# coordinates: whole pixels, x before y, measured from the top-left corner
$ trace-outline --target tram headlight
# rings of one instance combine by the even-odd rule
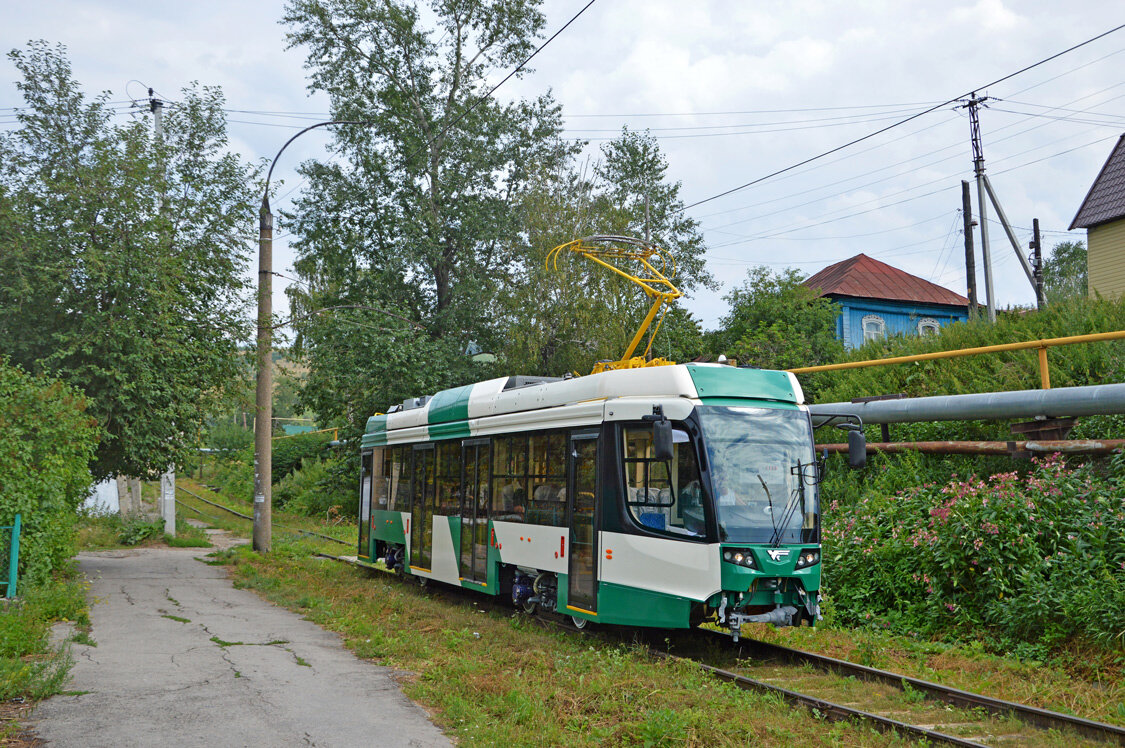
[[[728,562],[747,568],[755,569],[756,567],[753,554],[747,549],[726,549],[723,553],[723,559]]]
[[[820,553],[819,549],[804,549],[799,553],[795,569],[807,568],[820,562]]]

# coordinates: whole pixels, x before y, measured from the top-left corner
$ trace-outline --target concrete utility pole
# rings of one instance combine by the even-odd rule
[[[272,522],[272,295],[272,241],[273,219],[268,200],[268,177],[267,188],[260,207],[258,315],[257,334],[258,362],[256,397],[253,524],[252,542],[254,550],[265,553],[271,550]]]
[[[154,136],[157,142],[162,141],[162,110],[165,103],[155,97],[154,89],[148,88],[150,110],[154,115]]]
[[[1043,284],[1043,256],[1041,238],[1038,217],[1033,220],[1033,239],[1029,248],[1033,252],[1034,276],[1034,283],[1036,294],[1037,308],[1041,309],[1046,306]]]
[[[338,124],[371,125],[371,121],[345,121],[331,120],[310,125],[292,136],[281,148],[273,160],[268,171],[259,212],[259,275],[257,331],[258,363],[256,394],[254,483],[254,502],[252,544],[255,551],[265,553],[270,551],[272,534],[272,333],[272,246],[273,220],[268,197],[272,172],[284,150],[298,137],[315,128]]]
[[[161,515],[164,521],[164,533],[174,537],[176,521],[175,514],[175,477],[174,466],[170,465],[167,471],[161,475],[160,484],[161,489],[160,498],[160,507]]]
[[[962,180],[962,198],[963,228],[965,248],[965,256],[967,287],[967,294],[969,302],[969,307],[968,311],[970,319],[975,319],[978,313],[976,269],[972,227],[974,223],[972,217],[970,188],[968,182]]]
[[[980,211],[980,225],[989,317],[990,322],[995,322],[995,306],[992,281],[986,195],[995,209],[999,220],[1027,278],[1033,289],[1037,288],[1034,272],[1028,260],[1025,256],[991,184],[989,177],[985,173],[983,151],[980,134],[978,110],[980,105],[992,98],[987,96],[977,97],[975,91],[962,108],[969,108],[974,168],[976,178]]]
[[[974,170],[977,186],[981,240],[982,259],[984,270],[988,322],[995,322],[996,317],[988,227],[988,217],[984,181],[984,160],[980,134],[978,110],[979,105],[989,100],[988,96],[978,97],[974,91],[964,107],[969,109]]]

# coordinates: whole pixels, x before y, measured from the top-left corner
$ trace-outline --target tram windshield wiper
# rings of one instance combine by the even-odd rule
[[[766,483],[759,472],[757,476],[766,494],[770,510],[771,525],[773,529],[773,536],[770,538],[778,536],[778,527],[772,502],[772,497]]]
[[[806,501],[804,477],[804,470],[807,466],[798,460],[794,470],[798,478],[798,485],[794,492],[799,498],[799,502],[793,501],[791,496],[780,525],[774,524],[774,534],[771,538],[771,545],[775,547],[780,546],[784,531],[789,525],[795,511],[799,505],[804,515]]]

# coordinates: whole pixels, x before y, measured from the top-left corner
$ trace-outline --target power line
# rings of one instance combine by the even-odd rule
[[[736,192],[802,166],[869,139],[921,117],[970,95],[973,91],[987,89],[1060,57],[1125,28],[1125,23],[1109,30],[993,81],[976,87],[965,93],[928,108],[895,123],[831,149],[738,186],[683,207],[681,210],[686,210]]]
[[[766,134],[781,132],[791,132],[810,129],[816,129],[830,127],[834,127],[883,121],[891,119],[897,119],[897,115],[882,117],[876,117],[865,120],[855,120],[847,122],[836,122],[824,124],[794,127],[790,126],[773,129],[765,129],[747,130],[739,132],[704,133],[652,136],[658,140],[665,140],[714,137],[736,135],[743,135]],[[601,142],[614,140],[617,138],[604,137],[576,138],[569,140]],[[765,123],[761,127],[766,127]]]
[[[646,127],[645,131],[656,132],[693,130],[706,130],[727,129],[747,127],[770,127],[791,124],[803,124],[823,122],[838,122],[842,120],[852,120],[843,124],[872,122],[890,118],[894,115],[914,111],[914,109],[898,109],[882,112],[844,115],[806,119],[778,120],[773,121],[740,123],[720,125],[702,125],[667,127]],[[568,132],[619,133],[621,129],[604,129],[568,128]],[[865,119],[856,119],[860,117]]]
[[[834,223],[910,202],[940,193],[950,188],[944,187],[890,203],[881,203],[886,197],[905,194],[935,184],[947,182],[953,175],[948,175],[859,204],[864,205],[880,203],[871,208],[801,226],[787,228],[771,233],[750,236],[737,240],[715,245],[711,248],[720,248],[767,239],[776,239],[784,234]],[[1064,150],[993,173],[1000,174],[1011,172],[1049,159],[1116,138],[1116,134],[1100,138],[1069,149]],[[1014,154],[995,161],[1004,161],[1023,154]],[[1038,150],[1041,146],[1026,152]]]
[[[700,219],[732,213],[781,201],[790,197],[796,197],[841,184],[891,168],[908,164],[918,160],[950,149],[963,147],[963,140],[958,137],[957,141],[947,146],[851,177],[783,196],[697,216]],[[909,139],[942,125],[945,122],[936,122],[930,125],[913,130],[896,138],[845,154],[837,158],[814,165],[805,170],[790,172],[775,181],[779,182],[789,179],[848,160],[900,141]],[[1094,92],[1075,98],[1063,105],[1077,103],[1122,86],[1125,82],[1119,82]],[[1046,126],[1051,123],[1044,122],[992,141],[993,144],[1000,143]],[[990,136],[1017,126],[1020,122],[1013,122],[991,130]],[[1088,67],[1091,62],[1044,81],[1049,82],[1072,72]],[[1103,105],[1122,97],[1113,97],[1093,106]],[[1095,63],[1114,55],[1107,55],[1094,61]],[[925,166],[943,162],[952,159],[943,159]],[[1094,107],[1088,107],[1087,110],[1077,110],[1080,114]],[[840,195],[845,193],[839,192],[827,197]],[[1038,83],[1024,91],[1037,87]],[[800,205],[812,204],[815,200]],[[1044,104],[1049,110],[1054,108]],[[858,189],[868,185],[863,185],[854,189]]]
[[[663,113],[599,114],[594,113],[582,114],[566,114],[564,118],[628,118],[698,116],[725,116],[785,113],[840,111],[860,109],[899,108],[910,108],[929,105],[935,102],[909,102],[896,104],[878,104],[860,105],[771,109],[703,112],[667,112]]]
[[[881,172],[893,168],[910,164],[928,156],[935,155],[951,149],[963,147],[963,141],[959,140],[953,144],[913,157],[833,182],[782,196],[739,207],[718,213],[709,214],[703,218],[770,204],[794,197],[799,197]],[[882,183],[902,175],[897,174],[858,185],[847,190],[826,195],[794,205],[786,206],[785,211],[817,203],[829,198],[843,195],[850,191],[859,190]],[[1021,130],[992,141],[994,144],[1004,142],[1046,126],[1051,123],[1045,122]],[[997,159],[1003,161],[1010,158],[1037,150],[1076,136],[1071,135]],[[737,220],[709,229],[713,231],[757,220],[772,214],[764,214]],[[928,162],[912,169],[916,171],[961,158],[961,153]],[[1118,83],[1072,100],[1067,104],[1072,104],[1101,94],[1125,84]],[[1018,121],[995,129],[992,133],[1002,132],[1018,125]],[[1122,95],[1104,101],[1093,106],[1100,106],[1122,97]],[[924,183],[922,186],[938,183],[940,179]],[[912,134],[933,128],[936,124],[922,130],[916,131]],[[868,152],[874,148],[868,148],[858,153]],[[837,159],[834,163],[845,159]],[[824,168],[822,166],[812,168]]]

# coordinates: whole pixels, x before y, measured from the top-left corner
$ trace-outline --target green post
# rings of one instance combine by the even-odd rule
[[[9,569],[7,589],[7,597],[12,598],[16,596],[17,590],[17,579],[19,548],[19,544],[21,521],[21,514],[17,512],[11,531],[11,538],[9,560]]]

